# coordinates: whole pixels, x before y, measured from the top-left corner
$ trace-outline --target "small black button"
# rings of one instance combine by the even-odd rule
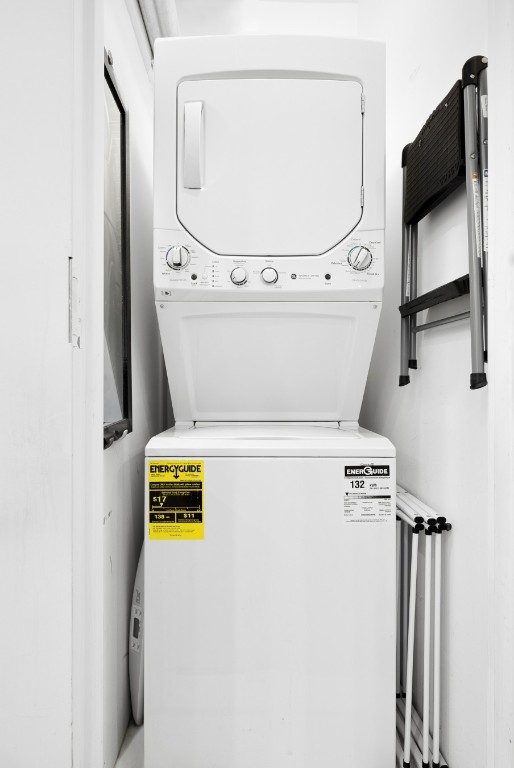
[[[327,281],[331,279],[331,274],[327,273],[326,275],[325,273],[325,278]]]
[[[192,274],[191,277],[192,280],[195,281],[197,280],[197,276],[196,274]]]

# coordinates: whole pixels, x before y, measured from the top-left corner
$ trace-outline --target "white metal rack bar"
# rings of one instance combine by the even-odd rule
[[[430,709],[431,645],[431,576],[432,554],[432,530],[429,528],[425,530],[425,600],[424,623],[424,642],[423,689],[423,768],[429,768],[429,762],[430,758],[429,751]]]
[[[414,646],[415,628],[416,604],[416,593],[419,537],[419,533],[424,527],[420,524],[413,527],[410,583],[409,608],[409,616],[407,650],[406,691],[405,705],[406,717],[406,723],[410,723],[412,715],[413,675]],[[406,768],[410,765],[411,751],[412,747],[411,740],[411,729],[406,726],[404,734],[404,754],[403,761]]]
[[[401,598],[402,600],[401,589],[402,584],[401,563],[402,531],[402,519],[397,515],[396,520],[396,584],[397,588],[396,599],[397,621],[396,666],[396,697],[400,698],[402,694],[401,673]]]
[[[409,525],[403,525],[402,570],[402,577],[403,581],[402,588],[402,614],[401,618],[402,624],[401,642],[402,646],[402,695],[405,696],[406,686],[407,647],[408,625],[409,585],[409,579],[411,548],[411,538],[409,534]]]
[[[433,698],[434,706],[433,731],[432,768],[439,768],[440,764],[440,680],[441,664],[440,651],[441,629],[441,561],[442,531],[440,526],[438,526],[434,541],[434,650],[434,679]]]

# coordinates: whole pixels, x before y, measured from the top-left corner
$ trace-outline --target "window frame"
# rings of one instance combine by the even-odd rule
[[[128,113],[121,98],[113,67],[112,54],[104,49],[104,79],[120,112],[120,128],[121,226],[122,314],[123,362],[123,399],[121,404],[124,417],[116,422],[104,423],[104,449],[109,447],[115,442],[132,431],[132,365],[131,342],[131,303],[130,280],[130,189],[129,170],[130,166],[129,149],[129,124]]]

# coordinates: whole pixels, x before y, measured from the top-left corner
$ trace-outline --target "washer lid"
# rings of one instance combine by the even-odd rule
[[[361,218],[362,158],[363,145],[361,84],[355,80],[288,78],[235,78],[183,81],[177,88],[177,217],[185,228],[196,240],[215,253],[226,255],[262,255],[287,256],[318,255],[332,248],[353,230]]]
[[[252,424],[197,425],[190,428],[173,428],[152,438],[146,448],[146,457],[163,456],[197,456],[256,457],[260,456],[293,457],[351,457],[355,458],[382,457],[394,458],[396,451],[388,439],[361,428],[353,429],[341,429],[336,425],[266,424],[256,423]]]

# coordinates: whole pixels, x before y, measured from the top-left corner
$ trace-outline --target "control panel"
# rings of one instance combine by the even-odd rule
[[[194,297],[205,300],[245,300],[298,300],[307,298],[326,299],[332,294],[331,300],[379,300],[383,285],[384,263],[384,230],[354,231],[345,241],[321,256],[290,257],[284,256],[226,256],[214,254],[197,243],[183,230],[154,230],[154,283],[156,300],[190,300]]]

